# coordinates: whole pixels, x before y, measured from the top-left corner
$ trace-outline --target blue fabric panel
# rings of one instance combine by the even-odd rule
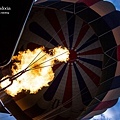
[[[84,62],[88,63],[95,66],[99,68],[102,68],[102,61],[94,60],[93,59],[81,58],[79,56],[79,60],[83,61]]]
[[[90,23],[90,25],[98,36],[99,36],[106,33],[106,32],[110,31],[110,27],[109,26],[103,18],[102,17]]]
[[[58,46],[60,44],[45,30],[43,30],[45,29],[41,27],[38,23],[34,22],[33,22],[31,23],[30,23],[29,27],[30,31],[39,36],[45,40],[49,42],[50,40],[50,43],[54,45],[54,46]]]
[[[113,58],[113,59],[117,60],[117,46],[114,48],[113,48],[106,52],[106,54]]]
[[[104,16],[103,18],[109,26],[112,30],[113,29],[117,27],[118,26],[120,26],[120,12],[118,11],[114,11]]]
[[[47,90],[44,94],[45,95],[43,95],[45,100],[48,101],[52,100],[54,96],[61,81],[67,66],[67,64],[65,64],[62,69],[56,77]]]
[[[77,78],[80,90],[83,103],[86,105],[87,105],[91,102],[92,98],[90,93],[88,89],[86,84],[85,83],[84,79],[78,69],[75,63],[74,66],[74,67]]]
[[[111,49],[116,46],[116,42],[113,34],[111,30],[110,32],[108,32],[100,37],[99,38],[104,52],[105,52]]]
[[[91,9],[89,8],[86,9],[82,11],[77,13],[78,16],[82,19],[87,22],[90,22],[101,17],[101,16]]]
[[[69,38],[69,42],[70,44],[69,48],[72,48],[73,41],[73,37],[75,30],[74,32],[75,22],[75,16],[73,14],[67,13],[66,12],[67,20],[68,28]]]
[[[120,76],[116,76],[113,81],[111,88],[112,89],[120,88]]]
[[[89,46],[99,40],[98,39],[98,38],[95,34],[91,36],[81,47],[77,49],[77,52]]]
[[[103,70],[106,66],[107,67],[113,64],[114,63],[116,63],[116,61],[108,56],[106,55],[104,55],[104,59],[103,62],[104,60],[103,65]]]
[[[89,7],[85,4],[83,3],[76,3],[75,6],[75,13],[77,13]]]
[[[117,63],[113,63],[115,64],[109,66],[102,70],[101,82],[104,82],[114,77],[115,76],[116,68]]]

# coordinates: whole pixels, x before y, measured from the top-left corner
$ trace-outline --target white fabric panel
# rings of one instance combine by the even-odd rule
[[[109,2],[105,1],[100,1],[96,3],[89,7],[92,9],[96,12],[101,16],[103,16],[115,10],[115,7],[113,6],[114,5]],[[107,6],[107,7],[106,8],[106,6]]]
[[[93,111],[91,112],[81,119],[81,120],[85,120],[99,114],[103,113],[106,109],[101,109],[103,110]],[[78,120],[79,120],[79,119],[78,118]]]
[[[117,45],[120,45],[120,26],[117,27],[112,30],[112,31],[116,41]]]
[[[117,66],[115,76],[120,76],[120,60],[118,63],[117,61]]]
[[[116,99],[119,97],[120,97],[120,88],[115,88],[117,89],[110,90],[106,95],[102,101],[108,101]],[[111,96],[112,94],[112,98]]]

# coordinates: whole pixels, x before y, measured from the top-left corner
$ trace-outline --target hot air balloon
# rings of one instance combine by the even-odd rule
[[[39,0],[35,2],[29,17],[16,51],[22,50],[29,49],[33,50],[38,47],[43,46],[48,49],[55,47],[60,45],[68,48],[70,52],[69,61],[65,63],[56,64],[53,68],[55,75],[54,81],[50,82],[48,87],[44,87],[35,94],[30,94],[26,92],[22,92],[14,97],[12,97],[4,93],[5,94],[2,100],[5,106],[15,117],[18,120],[26,119],[27,120],[74,120],[89,119],[98,114],[100,114],[108,108],[113,106],[117,101],[120,94],[120,89],[119,91],[120,83],[120,53],[120,39],[119,41],[120,36],[119,32],[120,28],[120,12],[116,10],[114,6],[110,3],[105,1],[99,0],[58,0]],[[9,72],[9,68],[7,67],[1,71],[1,74],[6,74],[6,72]]]

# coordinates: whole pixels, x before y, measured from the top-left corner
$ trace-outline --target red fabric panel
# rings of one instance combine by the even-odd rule
[[[113,100],[100,102],[100,104],[93,110],[95,111],[104,109],[109,108],[116,104],[117,100],[117,99]]]
[[[117,60],[120,61],[120,44],[117,48]]]
[[[97,2],[102,1],[100,0],[78,0],[78,3],[83,2],[84,3],[88,6],[90,6],[96,3]]]

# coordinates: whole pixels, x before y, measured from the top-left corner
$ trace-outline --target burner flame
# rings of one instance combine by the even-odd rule
[[[35,94],[36,93],[44,87],[49,86],[49,82],[51,82],[54,78],[54,74],[52,67],[56,64],[57,60],[59,62],[67,62],[69,59],[69,54],[70,54],[68,49],[64,47],[59,46],[49,50],[49,53],[46,52],[45,47],[36,48],[36,49],[32,51],[28,49],[28,50],[22,52],[22,51],[19,52],[17,56],[13,56],[12,59],[12,61],[17,61],[13,63],[12,68],[12,76],[14,76],[18,74],[19,73],[23,73],[16,77],[15,78],[15,79],[11,85],[5,89],[6,93],[14,97],[16,95],[24,90],[25,91],[30,91],[31,94]],[[11,81],[7,75],[8,79],[7,79],[1,83],[1,87],[3,88],[10,84]],[[5,78],[6,77],[2,78],[5,79]]]

